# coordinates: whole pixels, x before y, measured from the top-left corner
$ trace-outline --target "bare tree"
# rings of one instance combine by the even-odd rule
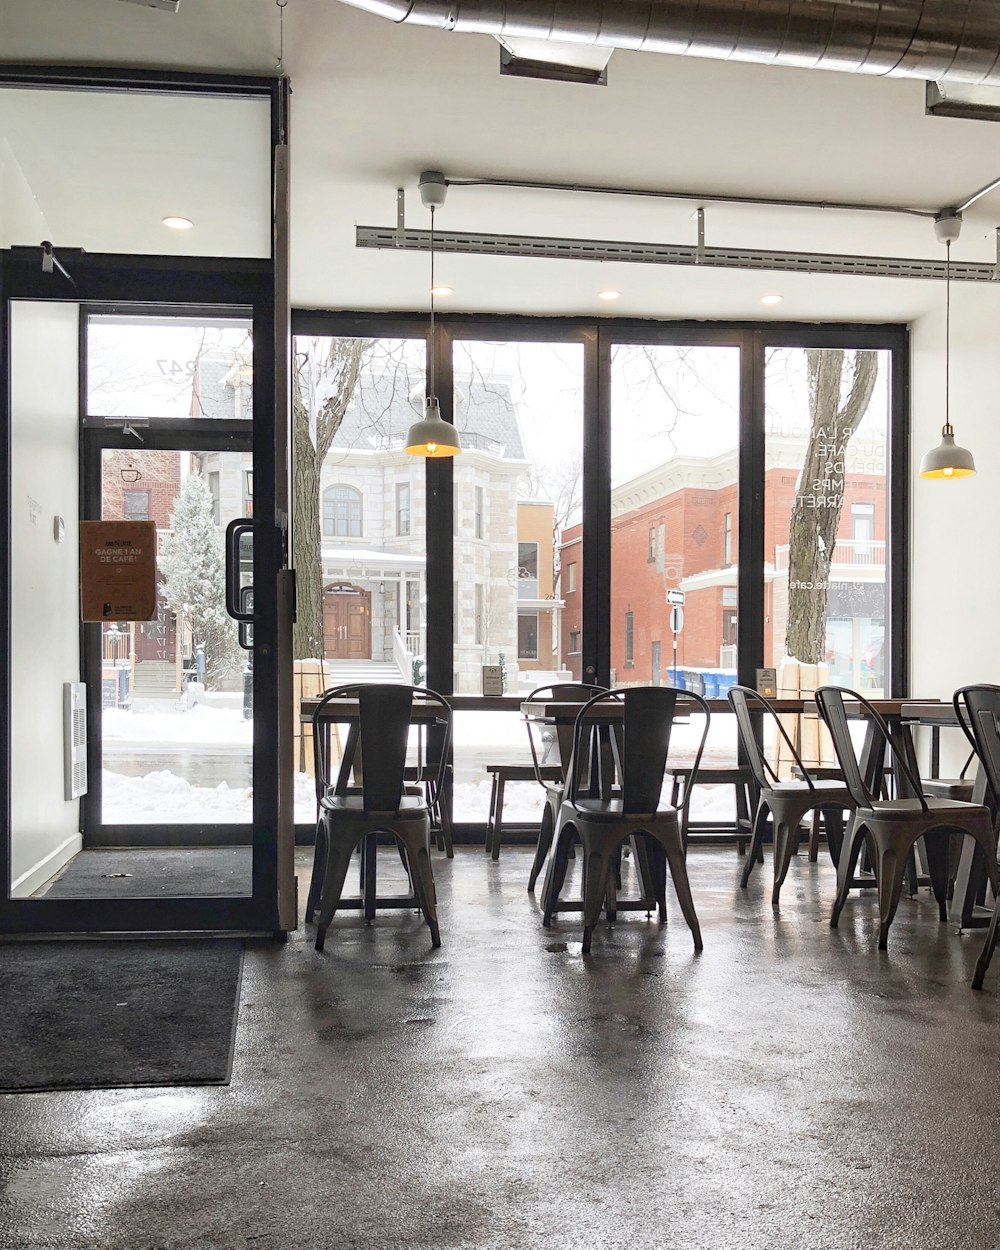
[[[297,606],[293,645],[296,658],[320,657],[324,654],[320,496],[321,469],[357,389],[362,367],[370,345],[368,340],[340,338],[297,340],[292,377],[293,461],[293,524]]]
[[[877,376],[879,355],[874,351],[846,352],[838,349],[807,349],[806,357],[810,422],[810,437],[792,511],[789,542],[789,599],[785,646],[787,654],[805,663],[816,664],[825,658],[829,576],[844,499],[847,445],[867,411]]]

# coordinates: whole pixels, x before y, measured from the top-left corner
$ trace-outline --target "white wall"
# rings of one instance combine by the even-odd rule
[[[14,244],[39,244],[45,239],[50,238],[50,231],[29,184],[6,138],[0,135],[0,245],[5,247]]]
[[[1000,284],[951,284],[951,417],[957,443],[973,452],[978,472],[974,477],[951,481],[922,479],[917,475],[921,456],[940,441],[944,413],[944,290],[942,285],[940,313],[925,316],[912,325],[911,554],[911,692],[949,699],[957,686],[977,681],[1000,682],[1000,377]]]
[[[13,303],[11,341],[13,403],[12,407],[11,628],[12,632],[11,777],[12,835],[11,895],[28,896],[80,849],[79,801],[64,800],[63,759],[63,682],[79,680],[78,311],[75,305]],[[56,543],[52,523],[57,515],[65,519],[65,541]]]

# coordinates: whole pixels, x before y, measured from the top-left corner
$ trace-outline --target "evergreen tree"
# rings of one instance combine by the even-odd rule
[[[238,642],[236,625],[226,612],[224,535],[214,521],[213,497],[204,476],[192,472],[183,483],[170,518],[172,536],[164,541],[159,560],[166,600],[173,611],[186,613],[192,630],[193,646],[203,645],[206,659],[206,685],[213,690],[231,686],[244,664]]]

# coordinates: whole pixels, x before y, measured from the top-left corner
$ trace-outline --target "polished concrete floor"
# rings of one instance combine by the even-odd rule
[[[302,929],[287,944],[253,943],[247,956],[232,1082],[229,1087],[0,1096],[0,1248],[66,1250],[382,1250],[635,1247],[663,1250],[844,1250],[855,1247],[996,1250],[1000,1237],[1000,958],[980,995],[967,985],[982,938],[940,924],[928,895],[902,902],[886,954],[876,952],[873,896],[850,900],[837,932],[826,923],[834,882],[829,864],[793,863],[778,912],[768,905],[770,862],[742,893],[733,850],[692,850],[690,869],[706,947],[697,957],[674,904],[665,930],[636,913],[596,933],[593,955],[584,960],[572,916],[546,931],[525,888],[529,853],[506,848],[498,865],[463,847],[451,863],[435,855],[444,945],[432,952],[425,927],[410,912],[384,913],[367,929],[354,913],[334,921],[322,956]]]

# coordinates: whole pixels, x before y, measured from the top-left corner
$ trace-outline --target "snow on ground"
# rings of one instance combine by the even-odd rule
[[[175,701],[163,700],[163,711],[136,711],[117,708],[104,709],[102,720],[104,740],[170,746],[196,745],[249,746],[253,740],[253,723],[243,719],[241,710],[235,708],[213,707],[200,704],[185,710]]]
[[[252,819],[252,789],[221,784],[214,786],[192,784],[171,770],[157,769],[137,778],[104,771],[104,821],[108,823],[189,822],[249,823]],[[118,759],[128,743],[162,747],[165,756],[188,747],[252,747],[253,723],[243,719],[240,709],[197,705],[187,710],[167,701],[161,711],[104,710],[103,734]],[[489,810],[491,782],[483,767],[488,761],[530,762],[525,726],[520,716],[490,712],[461,711],[455,715],[454,735],[455,755],[454,819],[458,822],[486,822]],[[544,799],[542,789],[535,782],[509,783],[505,789],[504,822],[532,825],[540,820]],[[734,794],[731,786],[697,786],[692,797],[691,819],[729,821],[734,818]],[[728,762],[735,758],[734,731],[730,717],[715,727],[705,761]],[[296,774],[295,809],[297,822],[310,823],[315,819],[315,793],[312,779],[304,774]],[[693,752],[700,729],[694,721],[676,726],[671,750],[682,756]]]

